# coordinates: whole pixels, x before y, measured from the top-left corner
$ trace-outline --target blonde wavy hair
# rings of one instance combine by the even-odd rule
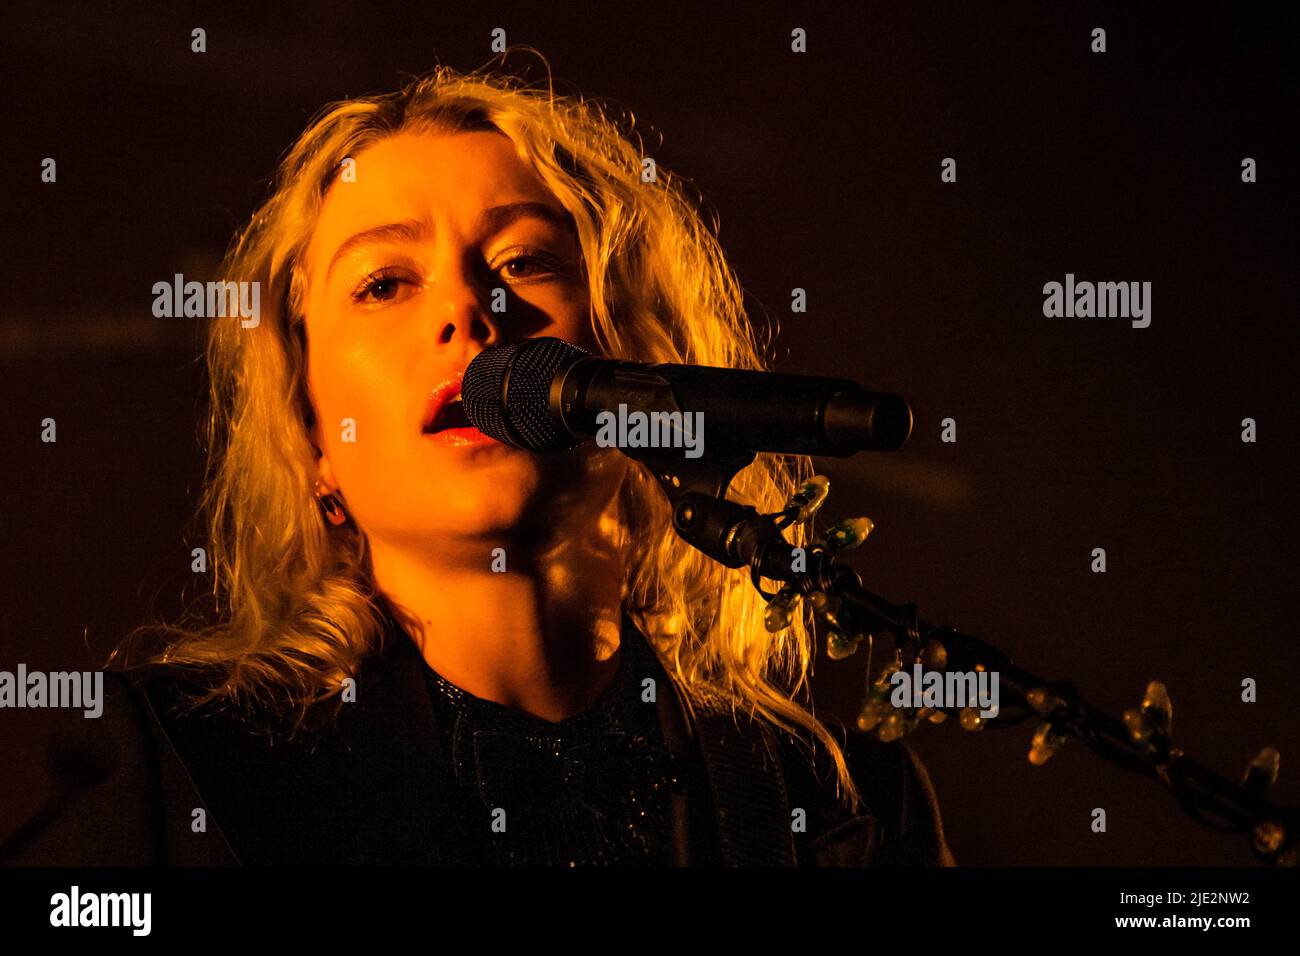
[[[222,267],[222,280],[261,282],[261,323],[245,329],[235,319],[211,322],[206,355],[211,400],[206,425],[208,469],[195,521],[207,542],[212,590],[177,622],[137,627],[109,659],[120,667],[162,666],[207,675],[203,690],[188,701],[270,711],[301,723],[311,706],[338,694],[341,676],[350,675],[382,644],[386,603],[372,579],[365,535],[352,525],[326,526],[313,496],[316,453],[309,436],[313,413],[306,380],[303,258],[324,198],[344,159],[399,131],[451,132],[485,130],[504,132],[575,221],[589,283],[593,333],[605,355],[636,360],[762,369],[764,345],[745,314],[741,289],[691,187],[659,165],[653,182],[642,182],[643,149],[632,115],[578,94],[560,95],[551,80],[536,85],[489,64],[467,75],[443,66],[394,93],[349,99],[325,107],[283,158],[268,198],[231,244]],[[764,603],[744,572],[724,568],[683,543],[672,530],[669,505],[649,471],[637,464],[619,491],[618,518],[626,551],[623,607],[688,693],[692,704],[738,708],[792,735],[812,760],[819,740],[832,760],[842,801],[854,808],[861,802],[837,738],[812,712],[809,679],[815,655],[814,636],[803,618],[776,635],[763,627]],[[809,459],[761,456],[732,482],[730,497],[767,512],[779,510],[787,494],[812,472]]]

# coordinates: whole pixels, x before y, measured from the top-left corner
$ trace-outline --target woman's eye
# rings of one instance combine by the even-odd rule
[[[396,297],[404,280],[398,276],[384,273],[369,276],[353,294],[353,299],[361,303],[389,301]]]
[[[559,265],[546,257],[533,254],[524,254],[512,257],[504,262],[500,269],[504,271],[509,278],[520,279],[526,279],[557,271]]]

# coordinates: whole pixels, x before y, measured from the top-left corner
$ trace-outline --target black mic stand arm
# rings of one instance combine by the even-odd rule
[[[766,515],[724,497],[734,475],[754,459],[754,452],[714,447],[695,461],[652,448],[624,452],[648,464],[672,504],[674,531],[692,546],[729,568],[749,568],[754,585],[769,602],[765,624],[773,632],[787,626],[799,600],[807,600],[817,621],[829,629],[828,650],[832,658],[848,657],[862,640],[886,633],[894,639],[895,661],[875,683],[858,720],[858,729],[892,741],[926,721],[937,723],[954,713],[965,730],[1012,726],[1032,718],[1038,721],[1028,759],[1041,766],[1072,737],[1121,768],[1155,779],[1168,788],[1182,808],[1198,822],[1223,832],[1251,833],[1253,854],[1264,862],[1294,867],[1300,859],[1300,808],[1271,805],[1262,794],[1278,777],[1279,751],[1266,746],[1248,766],[1241,783],[1233,783],[1193,760],[1171,741],[1172,708],[1163,684],[1151,682],[1141,706],[1119,720],[1086,703],[1070,683],[1045,681],[1013,663],[1009,657],[986,642],[948,626],[935,626],[921,619],[914,604],[896,605],[864,588],[859,575],[838,556],[860,544],[872,528],[869,519],[857,518],[835,525],[802,550],[801,561],[781,529],[810,521],[828,494],[828,481],[818,476],[797,489],[781,512]],[[889,701],[889,673],[901,669],[904,656],[929,671],[988,672],[998,680],[999,706],[996,716],[985,717],[974,707],[896,708]],[[775,594],[762,590],[761,578],[784,583]]]

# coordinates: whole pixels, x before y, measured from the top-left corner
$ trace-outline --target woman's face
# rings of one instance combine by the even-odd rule
[[[326,487],[339,489],[349,512],[364,532],[392,544],[422,544],[442,536],[493,537],[508,533],[554,509],[561,495],[590,497],[599,454],[581,450],[558,456],[537,456],[484,438],[473,430],[444,428],[429,433],[429,415],[459,393],[458,377],[484,347],[534,336],[554,336],[590,347],[589,301],[579,246],[564,209],[515,152],[511,139],[494,131],[446,134],[403,133],[380,141],[355,155],[355,181],[336,180],[329,190],[307,253],[306,322],[309,384],[317,416],[312,438],[323,453],[319,469]],[[465,424],[445,410],[432,426]]]

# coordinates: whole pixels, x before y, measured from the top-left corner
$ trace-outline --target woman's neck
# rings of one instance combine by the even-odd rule
[[[555,722],[585,711],[615,676],[619,660],[621,621],[621,571],[613,550],[586,542],[569,542],[540,551],[513,542],[474,540],[420,553],[371,541],[374,577],[384,595],[420,624],[411,635],[429,666],[451,683],[476,696]]]

